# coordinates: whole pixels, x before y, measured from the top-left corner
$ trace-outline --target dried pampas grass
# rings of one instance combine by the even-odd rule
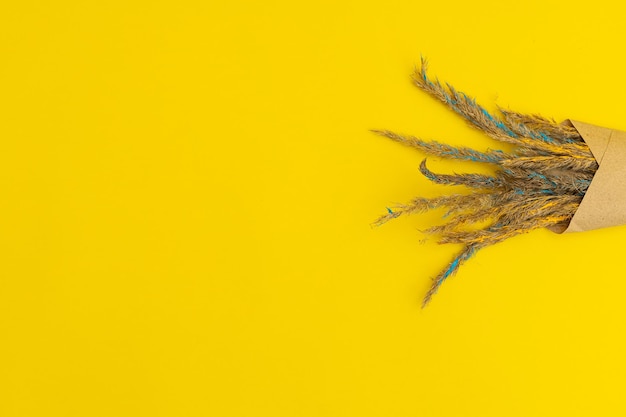
[[[429,228],[426,232],[437,237],[439,243],[463,244],[465,248],[434,278],[421,306],[426,306],[445,280],[457,272],[460,266],[479,250],[517,235],[539,228],[564,229],[576,211],[597,169],[598,165],[589,148],[575,128],[534,114],[523,114],[499,108],[500,116],[492,115],[474,100],[451,86],[429,78],[427,74],[427,61],[422,57],[421,67],[416,69],[412,77],[415,85],[444,103],[472,125],[495,140],[513,145],[513,150],[507,153],[497,150],[481,152],[465,147],[456,147],[411,136],[402,135],[386,130],[375,130],[376,133],[434,156],[491,164],[497,168],[493,175],[473,174],[438,174],[431,171],[423,160],[420,166],[421,173],[436,184],[465,186],[472,189],[473,193],[447,195],[431,198],[417,198],[405,204],[392,207],[372,224],[377,226],[402,215],[417,213],[439,208],[446,209],[446,223]],[[487,224],[479,228],[469,226],[482,223]]]

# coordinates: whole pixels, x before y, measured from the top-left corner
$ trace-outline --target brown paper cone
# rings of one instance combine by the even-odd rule
[[[583,199],[567,228],[553,231],[560,233],[578,232],[626,224],[626,132],[610,129],[572,120],[567,120],[563,123],[569,123],[577,130],[589,147],[599,166]]]

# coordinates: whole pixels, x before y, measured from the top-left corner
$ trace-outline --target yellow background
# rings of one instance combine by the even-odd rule
[[[3,2],[0,13],[0,416],[608,416],[624,415],[625,327],[624,227],[563,236],[540,230],[483,250],[444,285],[427,310],[418,308],[431,279],[448,262],[458,248],[436,245],[417,230],[439,221],[440,213],[401,218],[374,230],[369,225],[388,205],[420,195],[433,196],[451,190],[429,184],[416,170],[423,155],[368,132],[379,127],[479,149],[497,146],[409,83],[409,75],[422,53],[431,60],[431,73],[475,97],[489,109],[502,106],[626,130],[623,11],[609,2],[404,1],[324,2],[107,1]],[[472,170],[472,166],[431,159],[433,171]]]

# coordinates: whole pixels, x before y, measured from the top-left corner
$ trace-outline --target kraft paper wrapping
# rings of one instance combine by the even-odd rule
[[[579,133],[590,149],[599,166],[580,205],[566,229],[552,230],[558,233],[565,233],[585,231],[626,224],[626,132],[597,126],[590,124],[572,120],[567,120],[563,122],[572,125]]]

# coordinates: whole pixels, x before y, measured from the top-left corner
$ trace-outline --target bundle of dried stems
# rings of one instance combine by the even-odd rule
[[[429,228],[425,232],[437,236],[439,243],[464,244],[464,249],[434,278],[430,288],[424,298],[422,306],[426,306],[445,280],[457,272],[460,266],[480,249],[520,234],[539,228],[561,228],[568,224],[578,207],[598,167],[596,160],[576,129],[570,125],[562,124],[535,114],[523,114],[499,108],[500,116],[492,115],[474,100],[446,83],[442,85],[437,79],[431,80],[427,74],[427,61],[422,57],[421,67],[416,69],[412,77],[414,84],[445,104],[468,121],[473,126],[495,140],[513,145],[513,151],[507,153],[499,150],[479,151],[464,147],[456,147],[411,136],[402,135],[386,130],[375,130],[374,132],[429,154],[441,157],[491,164],[496,167],[494,175],[472,174],[436,174],[427,168],[425,158],[419,168],[424,177],[438,184],[466,186],[474,191],[468,194],[454,194],[428,198],[419,197],[409,202],[391,208],[372,224],[379,225],[399,216],[440,208],[445,210],[446,223]]]

